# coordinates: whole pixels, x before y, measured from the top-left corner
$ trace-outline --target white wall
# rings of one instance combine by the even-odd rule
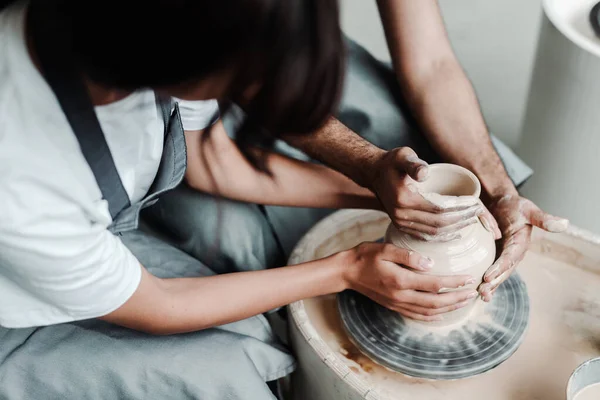
[[[518,144],[524,109],[527,96],[541,13],[541,0],[439,0],[452,44],[467,73],[474,85],[480,100],[486,120],[491,130],[512,147]],[[378,58],[389,60],[388,53],[376,6],[375,0],[341,0],[342,16],[342,26],[348,35],[366,47]]]

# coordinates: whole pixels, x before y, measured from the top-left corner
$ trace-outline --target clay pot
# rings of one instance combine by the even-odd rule
[[[392,224],[388,227],[385,237],[385,241],[402,248],[413,250],[423,255],[431,258],[434,262],[433,268],[427,272],[417,272],[433,275],[471,275],[477,282],[459,289],[442,289],[442,291],[469,289],[476,289],[482,281],[484,274],[494,261],[495,255],[495,246],[493,234],[484,228],[482,224],[478,222],[460,230],[460,238],[445,242],[437,242],[425,241],[399,231]],[[429,178],[425,181],[416,183],[418,190],[423,193],[435,193],[443,195],[461,196],[466,195],[479,197],[481,192],[481,186],[476,176],[468,170],[460,166],[449,164],[434,164],[429,166]],[[442,326],[458,323],[467,318],[477,301],[481,301],[478,296],[468,305],[460,309],[443,314],[443,322],[422,322],[428,325]]]

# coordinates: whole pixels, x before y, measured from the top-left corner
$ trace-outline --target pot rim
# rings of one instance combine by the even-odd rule
[[[479,198],[481,194],[481,184],[479,180],[475,174],[466,168],[455,164],[445,163],[437,163],[429,165],[429,177],[433,171],[438,170],[443,170],[447,171],[452,170],[462,175],[467,177],[474,183],[475,187],[474,193],[465,195],[473,196]]]

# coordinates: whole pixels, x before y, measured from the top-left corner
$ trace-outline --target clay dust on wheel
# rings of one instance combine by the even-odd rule
[[[350,338],[361,351],[375,362],[389,369],[411,376],[428,379],[443,380],[459,379],[480,374],[497,366],[509,358],[518,348],[522,341],[528,325],[529,315],[529,301],[525,284],[517,274],[513,275],[498,288],[491,303],[480,302],[469,318],[464,322],[448,327],[433,329],[413,321],[405,320],[401,315],[382,306],[355,291],[346,291],[338,295],[338,306],[343,325]]]

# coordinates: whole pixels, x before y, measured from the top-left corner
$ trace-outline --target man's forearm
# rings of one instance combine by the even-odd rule
[[[443,20],[436,0],[378,0],[379,9],[395,71],[404,95],[423,132],[433,147],[444,160],[461,165],[475,172],[481,180],[485,198],[516,192],[491,142],[474,90],[454,54],[445,30]]]
[[[488,199],[517,192],[507,174],[501,161],[493,146],[473,88],[466,76],[457,62],[449,59],[448,63],[439,64],[430,74],[428,78],[421,81],[407,82],[403,85],[406,99],[429,142],[438,154],[446,161],[464,166],[477,174],[482,183],[484,194]]]
[[[300,149],[313,158],[322,162],[345,175],[363,187],[371,189],[372,180],[376,163],[385,155],[385,151],[367,141],[351,130],[333,116],[322,128],[308,135],[287,135],[283,138],[291,145]]]
[[[338,171],[325,166],[296,160],[271,152],[266,152],[262,155],[272,174],[271,176],[260,174],[259,179],[263,182],[258,187],[263,189],[260,194],[269,198],[277,200],[277,205],[300,206],[318,208],[357,208],[380,209],[381,206],[373,192],[359,185]]]
[[[242,154],[233,141],[228,137],[219,122],[207,138],[204,132],[186,132],[188,163],[186,174],[186,182],[195,189],[240,201],[272,205],[323,208],[380,208],[379,202],[371,191],[360,186],[342,174],[327,167],[292,159],[276,153],[254,149],[264,160],[271,175],[257,171]]]

